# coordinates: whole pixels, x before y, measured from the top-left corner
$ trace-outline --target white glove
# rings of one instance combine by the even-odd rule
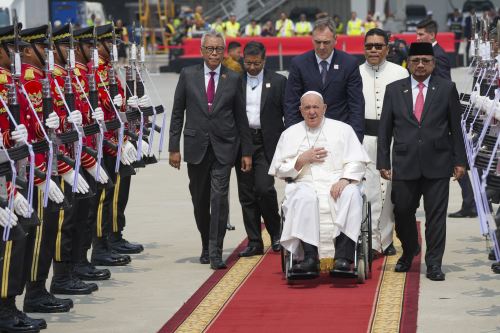
[[[137,160],[137,151],[133,145],[128,141],[122,146],[121,162],[125,165],[129,165]]]
[[[123,99],[121,95],[120,94],[116,95],[113,99],[113,103],[116,107],[120,108],[123,104]]]
[[[15,130],[11,132],[11,138],[17,143],[24,142],[27,140],[28,134],[25,125],[21,124],[17,126]]]
[[[148,156],[149,146],[149,145],[146,141],[142,140],[141,139],[142,151],[142,157],[144,157]]]
[[[102,184],[106,184],[108,182],[109,178],[109,177],[104,169],[100,165],[99,178],[98,180],[97,177],[97,164],[94,165],[94,166],[86,170],[94,177],[94,179]]]
[[[67,121],[74,124],[78,126],[82,125],[82,115],[80,111],[79,110],[75,110],[70,113],[71,114],[67,117]]]
[[[77,180],[77,192],[81,194],[85,194],[89,192],[89,186],[88,184],[82,176],[79,176]],[[75,175],[75,171],[73,169],[68,172],[62,175],[61,176],[66,183],[72,186],[73,184],[74,179]]]
[[[99,121],[104,121],[104,113],[102,109],[103,108],[98,107],[96,108],[95,108],[93,113],[92,114],[92,118],[96,121],[101,122]]]
[[[473,105],[474,103],[475,105],[477,98],[478,97],[480,96],[478,91],[473,91],[474,92],[471,92],[470,97],[470,101]]]
[[[62,203],[64,199],[64,195],[54,181],[50,180],[49,187],[49,191],[48,195],[50,200],[56,203]],[[38,185],[37,185],[39,189],[43,192],[45,191],[45,182]]]
[[[8,225],[9,221],[9,214],[10,216],[10,222],[12,227],[16,226],[17,224],[18,219],[17,216],[6,207],[7,208],[0,208],[0,226],[5,227]]]
[[[138,103],[139,107],[144,108],[150,107],[152,104],[150,99],[148,95],[144,94],[146,95],[144,95],[138,99]]]
[[[127,101],[127,105],[133,108],[139,108],[139,100],[137,96],[135,95],[133,96],[131,96]]]
[[[53,112],[49,114],[45,121],[46,126],[51,129],[55,129],[59,128],[60,124],[60,120],[58,115],[54,112]]]
[[[30,211],[30,207],[29,204],[27,200],[20,192],[16,192],[14,199],[14,209],[15,213],[28,219]]]

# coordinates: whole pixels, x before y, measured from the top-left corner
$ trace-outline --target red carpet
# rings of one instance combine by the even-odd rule
[[[208,314],[206,305],[197,307],[211,289],[217,287],[217,280],[225,279],[218,284],[228,283],[227,278],[231,273],[227,271],[216,271],[193,296],[165,325],[159,332],[222,332],[364,332],[400,332],[409,333],[416,332],[418,302],[420,255],[414,259],[412,269],[408,274],[394,273],[393,269],[398,256],[376,259],[373,264],[372,278],[362,285],[356,283],[355,279],[330,278],[326,273],[317,280],[295,281],[290,285],[284,280],[279,253],[268,252],[260,261],[256,261],[243,278],[242,283],[234,286],[234,290],[219,306],[213,316]],[[237,264],[246,265],[244,260],[235,261],[234,252],[230,260],[234,270],[240,269]],[[202,320],[206,320],[205,324],[199,325]]]

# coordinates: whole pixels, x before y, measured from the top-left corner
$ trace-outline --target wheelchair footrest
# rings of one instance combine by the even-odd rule
[[[289,271],[291,272],[288,272],[287,279],[290,280],[305,280],[318,278],[320,275],[320,273],[318,272],[302,272],[304,273],[293,272]]]
[[[344,271],[342,270],[334,270],[330,271],[330,276],[335,277],[346,278],[350,278],[357,277],[358,275],[357,271],[355,270]]]

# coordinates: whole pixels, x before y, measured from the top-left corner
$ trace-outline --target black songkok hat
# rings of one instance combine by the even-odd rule
[[[38,44],[43,44],[48,45],[47,32],[48,25],[44,23],[44,25],[38,27],[27,29],[22,30],[20,33],[21,38],[24,42]]]
[[[112,40],[112,33],[113,25],[111,24],[107,24],[100,26],[96,27],[96,32],[97,38],[99,41]],[[115,27],[115,32],[116,42],[118,43],[122,42],[120,38],[122,29],[120,28]]]
[[[57,44],[69,44],[70,40],[70,26],[69,24],[65,24],[54,29],[52,37],[54,43]]]
[[[83,43],[88,43],[93,44],[94,39],[93,36],[93,32],[94,28],[95,27],[91,26],[89,27],[81,28],[73,31],[73,35],[76,42],[77,41]]]
[[[431,43],[425,42],[415,42],[410,45],[408,56],[429,55],[434,56],[433,48]]]
[[[13,45],[15,40],[14,29],[14,25],[4,27],[0,28],[0,43]],[[23,43],[20,39],[18,40],[19,46],[25,46],[30,45],[24,42]],[[21,31],[22,27],[22,23],[18,22],[18,31]]]

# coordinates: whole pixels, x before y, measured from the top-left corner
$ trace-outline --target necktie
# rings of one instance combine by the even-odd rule
[[[321,73],[322,81],[323,85],[325,85],[327,74],[328,68],[327,70],[328,62],[324,60],[320,62],[321,68]]]
[[[210,77],[207,87],[207,90],[206,95],[207,93],[208,109],[210,113],[212,105],[214,99],[215,91],[215,82],[214,77],[216,73],[216,72],[211,71],[210,73],[209,71]]]
[[[415,116],[419,122],[420,123],[421,118],[424,106],[424,99],[423,90],[425,86],[421,81],[420,83],[418,83],[419,92],[417,96],[415,104],[414,113]]]

